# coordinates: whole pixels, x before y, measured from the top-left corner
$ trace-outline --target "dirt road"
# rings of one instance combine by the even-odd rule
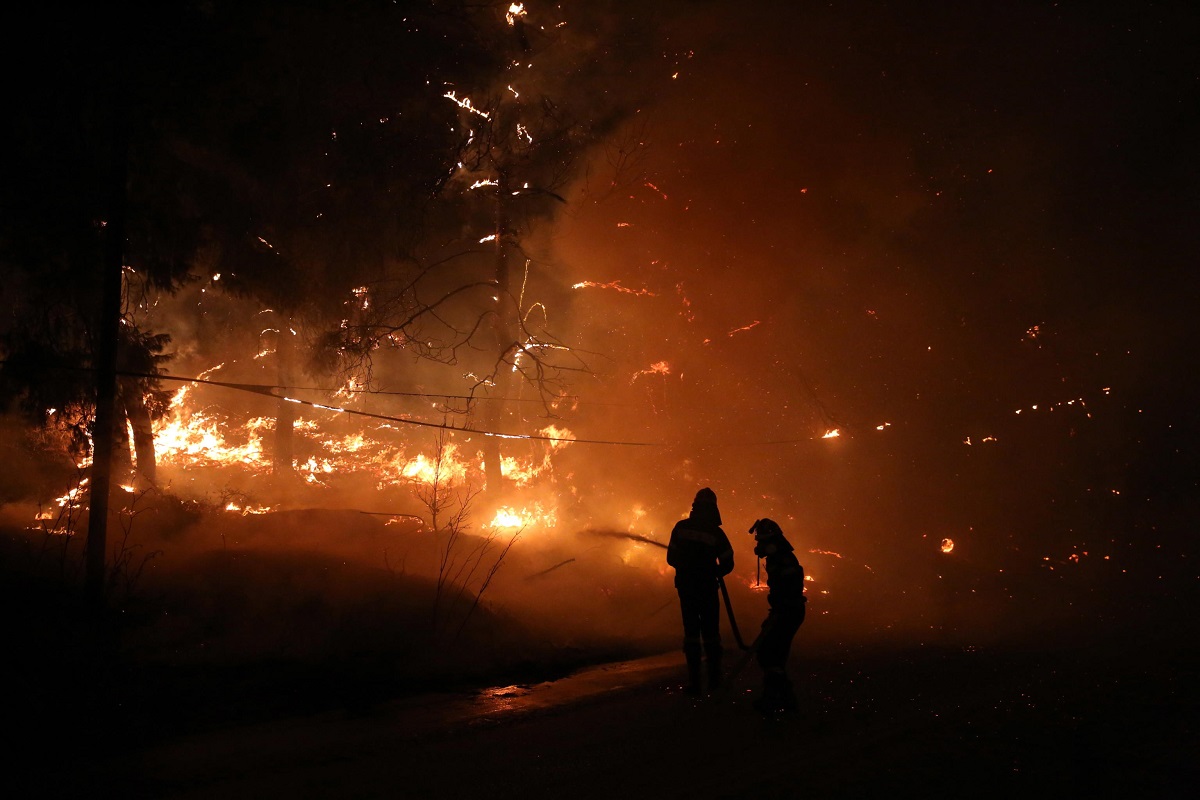
[[[867,648],[845,644],[802,655],[794,669],[803,711],[780,719],[764,719],[749,704],[759,675],[752,665],[727,694],[693,700],[679,691],[683,663],[677,654],[587,669],[561,681],[394,701],[357,716],[339,712],[216,731],[160,744],[104,765],[104,780],[136,797],[521,797],[876,797],[904,793],[924,797],[1184,797],[1199,777],[1193,656],[1055,644],[1035,652],[967,647]]]

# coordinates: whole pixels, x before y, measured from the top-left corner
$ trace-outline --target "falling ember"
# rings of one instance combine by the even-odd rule
[[[825,550],[819,549],[811,549],[807,552],[814,554],[826,555],[835,557],[840,559],[843,558],[843,555],[834,551]]]
[[[944,538],[941,542],[940,548],[942,553],[949,553],[953,551],[955,545],[952,539],[948,538]]]
[[[835,428],[828,431],[820,438],[827,439],[840,437],[840,430]]]
[[[634,373],[631,379],[631,384],[637,380],[639,376],[655,374],[667,375],[671,374],[671,367],[667,361],[654,362],[648,369],[638,371]]]
[[[449,91],[442,96],[450,100],[456,104],[461,108],[477,115],[484,119],[490,119],[490,114],[479,109],[474,106],[469,98],[465,97],[459,99],[454,91]]]
[[[572,289],[591,288],[611,289],[620,293],[632,294],[638,296],[656,296],[656,293],[646,289],[633,289],[622,286],[619,281],[613,281],[606,283],[602,283],[590,281],[583,281],[572,285]]]
[[[729,331],[728,336],[733,337],[736,333],[747,331],[761,324],[761,320],[756,320],[749,324]]]

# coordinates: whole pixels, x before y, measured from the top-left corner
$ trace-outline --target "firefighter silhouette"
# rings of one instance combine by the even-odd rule
[[[756,538],[755,555],[764,558],[767,573],[769,613],[763,624],[757,643],[757,660],[763,671],[763,691],[754,702],[755,707],[768,714],[797,710],[797,703],[791,683],[787,675],[787,663],[792,642],[805,617],[807,599],[804,594],[804,571],[779,525],[770,519],[759,519],[749,530]]]
[[[676,523],[669,539],[667,563],[675,569],[675,586],[679,596],[684,632],[683,648],[688,665],[688,694],[699,694],[702,690],[702,653],[707,671],[707,682],[710,693],[720,685],[722,674],[722,649],[719,624],[718,580],[733,570],[733,550],[721,524],[716,495],[711,488],[703,488],[696,495],[688,517]]]

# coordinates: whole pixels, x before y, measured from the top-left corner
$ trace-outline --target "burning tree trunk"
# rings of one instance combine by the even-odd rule
[[[136,379],[128,377],[121,377],[118,385],[119,401],[133,434],[133,447],[135,456],[136,470],[143,480],[150,485],[156,485],[156,460],[151,415]],[[124,425],[120,432],[124,435]]]

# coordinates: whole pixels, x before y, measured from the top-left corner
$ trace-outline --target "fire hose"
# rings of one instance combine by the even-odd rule
[[[740,649],[744,651],[750,651],[752,646],[745,643],[740,633],[733,610],[728,590],[724,581],[723,577],[718,577],[718,584],[720,588],[732,632],[737,643]]]

